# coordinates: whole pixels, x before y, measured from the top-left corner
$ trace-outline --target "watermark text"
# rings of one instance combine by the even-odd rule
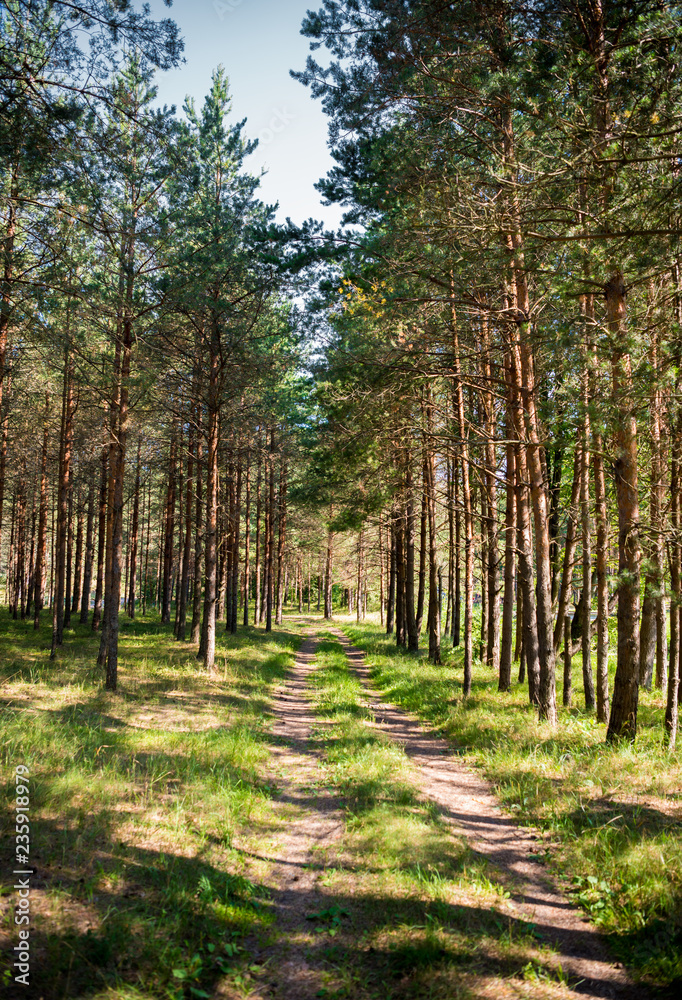
[[[212,5],[220,20],[222,20],[236,9],[242,4],[243,0],[214,0]]]
[[[30,877],[33,873],[33,869],[29,867],[30,847],[30,797],[29,770],[26,765],[20,764],[15,767],[15,846],[13,875],[17,877],[13,886],[17,896],[14,921],[18,928],[19,943],[13,947],[14,957],[15,982],[28,986],[30,974]]]
[[[266,128],[261,129],[258,135],[258,139],[259,145],[268,145],[274,141],[277,135],[283,132],[290,124],[296,120],[296,115],[289,112],[284,108],[274,108],[272,116]]]

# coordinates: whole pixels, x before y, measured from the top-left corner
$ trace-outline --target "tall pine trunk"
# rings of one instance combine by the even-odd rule
[[[205,501],[205,535],[204,540],[205,566],[204,607],[202,627],[202,638],[199,655],[208,671],[213,673],[215,665],[216,604],[217,596],[217,510],[219,463],[219,364],[220,340],[216,322],[213,322],[210,343],[207,448],[207,483]]]
[[[242,468],[242,454],[240,449],[237,455],[235,496],[233,518],[232,543],[233,547],[231,565],[232,578],[231,583],[231,596],[232,608],[230,618],[230,630],[233,634],[237,633],[239,590],[240,555],[241,494],[243,473]]]
[[[106,556],[107,512],[108,472],[108,462],[109,452],[108,443],[104,442],[100,455],[100,478],[98,508],[98,536],[96,582],[93,616],[91,626],[93,631],[99,630],[101,624]]]
[[[184,641],[186,637],[186,630],[187,610],[189,598],[190,568],[192,541],[193,503],[194,497],[194,453],[196,437],[196,430],[194,424],[190,419],[185,487],[185,515],[184,548],[182,562],[182,572],[180,582],[178,598],[178,611],[176,631],[176,636],[179,641]]]
[[[127,601],[127,613],[132,620],[135,616],[136,594],[136,580],[138,553],[139,519],[140,507],[141,459],[141,435],[138,435],[138,439],[132,520],[129,544],[130,562]]]
[[[95,476],[94,469],[91,469],[89,476],[87,506],[87,514],[85,544],[85,552],[80,610],[80,624],[87,624],[90,605],[90,598],[92,586],[92,574],[94,558],[94,530],[95,508]]]
[[[452,309],[455,388],[455,408],[457,415],[460,443],[460,462],[464,516],[465,541],[464,604],[464,661],[463,694],[465,698],[471,694],[473,663],[473,600],[474,578],[474,521],[469,472],[469,447],[465,413],[463,385],[457,324],[457,318]]]
[[[44,605],[45,576],[47,545],[47,516],[48,494],[47,466],[49,434],[50,400],[49,391],[45,392],[45,407],[41,456],[40,479],[40,492],[38,526],[38,535],[36,549],[36,558],[34,576],[34,628],[38,629],[40,625],[40,614]]]
[[[515,596],[514,592],[516,580],[516,539],[517,523],[516,500],[516,457],[513,439],[514,435],[509,360],[505,361],[505,377],[507,385],[506,428],[506,492],[505,525],[504,588],[503,594],[502,625],[498,690],[505,693],[511,690],[513,654],[513,623]]]
[[[176,473],[178,442],[178,434],[177,423],[174,417],[172,425],[168,465],[164,531],[163,568],[162,599],[161,620],[162,624],[170,624],[171,618],[171,596],[174,547],[176,493]]]
[[[275,514],[276,508],[275,479],[275,432],[272,428],[270,438],[270,449],[268,475],[268,521],[266,559],[266,578],[267,576],[265,595],[266,631],[272,631],[274,591]]]
[[[605,286],[608,325],[612,343],[613,401],[617,416],[615,430],[615,461],[614,466],[618,515],[618,548],[619,560],[617,664],[607,738],[610,742],[622,738],[634,740],[636,735],[639,681],[639,625],[640,569],[639,518],[637,451],[637,427],[635,417],[630,356],[622,347],[626,336],[625,325],[626,312],[624,279],[620,271],[615,271]]]
[[[196,492],[194,521],[195,525],[194,546],[194,567],[192,613],[190,641],[194,644],[200,643],[201,638],[202,574],[204,563],[204,510],[202,492],[203,479],[202,474],[202,461],[203,457],[201,411],[199,404],[197,408],[196,435]]]
[[[287,505],[287,463],[283,454],[280,459],[280,471],[278,501],[278,536],[277,559],[277,578],[276,625],[282,625],[284,593],[285,586],[283,577],[286,539]]]
[[[441,663],[441,607],[438,571],[439,569],[437,543],[435,469],[434,453],[431,444],[433,437],[433,407],[430,392],[427,396],[426,416],[428,436],[425,449],[425,480],[424,484],[427,502],[429,537],[429,658],[436,665]]]
[[[246,456],[245,481],[244,543],[244,557],[243,608],[243,625],[248,627],[249,621],[250,579],[251,568],[250,563],[251,521],[251,454],[250,447],[247,447]]]
[[[585,408],[582,431],[581,480],[580,496],[582,535],[582,602],[581,642],[583,685],[586,711],[591,712],[595,706],[595,696],[591,657],[592,568],[591,527],[589,484],[590,444],[589,398],[587,388],[587,371],[583,371],[583,379],[585,384],[584,393]]]
[[[419,647],[419,633],[417,627],[417,620],[414,597],[415,567],[415,528],[414,505],[414,485],[412,471],[412,460],[409,450],[405,452],[405,534],[404,538],[405,556],[404,585],[405,599],[404,603],[405,623],[408,651],[417,652]]]
[[[55,657],[57,647],[63,644],[65,590],[66,576],[66,557],[68,522],[68,499],[73,443],[73,386],[69,323],[70,323],[70,305],[67,309],[67,342],[64,353],[64,367],[58,479],[58,493],[55,550],[55,595],[53,603],[53,625],[51,651],[51,658]]]

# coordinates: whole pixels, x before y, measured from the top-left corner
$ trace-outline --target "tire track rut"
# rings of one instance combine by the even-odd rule
[[[419,791],[437,804],[445,820],[459,833],[466,837],[471,847],[499,870],[505,880],[510,882],[510,897],[500,909],[511,917],[534,924],[543,941],[557,949],[559,962],[573,991],[583,996],[613,1000],[646,1000],[651,993],[630,980],[623,968],[615,964],[597,930],[558,889],[542,866],[530,856],[537,850],[537,842],[528,830],[520,827],[502,813],[490,785],[476,772],[455,758],[447,741],[425,731],[421,724],[384,698],[373,686],[363,652],[352,645],[343,632],[333,629],[348,657],[352,669],[359,678],[370,700],[369,708],[375,712],[375,726],[403,747],[407,755],[419,771]]]
[[[278,943],[253,950],[253,958],[270,970],[268,983],[261,982],[253,997],[276,997],[306,1000],[315,997],[320,988],[322,967],[309,960],[311,924],[305,917],[325,906],[325,895],[319,883],[326,851],[342,836],[345,826],[340,800],[325,787],[319,757],[311,748],[310,737],[313,726],[319,724],[308,696],[308,684],[319,639],[315,636],[306,636],[296,655],[293,669],[273,699],[271,733],[275,740],[271,762],[265,776],[278,788],[276,798],[291,814],[277,840],[277,853],[259,860],[268,862],[271,866],[267,880],[270,886],[272,903],[277,916]]]

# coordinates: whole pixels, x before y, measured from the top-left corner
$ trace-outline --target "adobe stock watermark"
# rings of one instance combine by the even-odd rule
[[[227,15],[233,12],[243,3],[243,0],[213,0],[213,8],[221,21],[224,20]]]
[[[30,807],[29,770],[26,765],[20,764],[15,767],[15,844],[14,858],[15,868],[12,875],[17,876],[13,887],[17,894],[17,900],[14,911],[14,921],[18,928],[19,943],[13,947],[14,960],[13,965],[15,982],[28,986],[30,977],[30,877],[34,872],[29,867],[30,841],[30,826],[29,811]]]
[[[270,144],[296,120],[296,115],[289,112],[284,108],[273,108],[272,116],[266,127],[260,130],[257,137],[260,146],[266,146]]]

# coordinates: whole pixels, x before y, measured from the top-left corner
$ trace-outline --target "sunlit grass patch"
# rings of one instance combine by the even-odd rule
[[[365,886],[368,878],[381,877],[384,893],[412,895],[421,899],[447,898],[460,891],[483,895],[492,903],[508,895],[500,884],[491,877],[484,859],[474,857],[464,840],[456,838],[441,817],[437,806],[419,794],[417,776],[402,747],[373,725],[373,713],[367,705],[361,684],[348,667],[348,661],[341,645],[333,639],[320,644],[316,658],[317,666],[311,682],[316,698],[316,710],[323,723],[316,732],[316,739],[326,764],[326,775],[343,796],[346,807],[345,859]]]
[[[247,876],[243,852],[233,850],[233,838],[254,845],[273,828],[271,790],[261,773],[270,753],[266,717],[273,686],[285,676],[301,637],[288,628],[267,635],[255,628],[217,637],[217,674],[208,676],[196,659],[196,648],[173,640],[169,631],[152,618],[122,622],[119,692],[104,692],[101,671],[95,665],[99,637],[80,624],[65,633],[65,643],[54,662],[49,661],[49,627],[34,632],[30,622],[14,622],[0,611],[0,752],[4,766],[3,800],[10,803],[14,764],[29,765],[31,790],[32,946],[35,962],[32,983],[45,999],[76,995],[174,1000],[210,995],[218,983],[248,979],[249,954],[244,941],[267,931],[273,919],[267,893]],[[10,870],[9,812],[5,808],[2,834],[4,871]]]
[[[560,712],[559,726],[554,732],[538,721],[535,709],[528,704],[527,687],[515,684],[511,694],[499,695],[496,678],[483,664],[475,663],[472,697],[463,700],[461,651],[448,652],[443,666],[433,666],[423,658],[405,654],[373,624],[343,623],[348,636],[365,651],[373,682],[390,700],[419,716],[449,739],[456,750],[478,763],[495,786],[503,806],[520,821],[543,829],[555,845],[546,856],[593,919],[607,933],[616,952],[638,974],[664,986],[682,975],[682,754],[670,754],[662,745],[663,694],[642,692],[639,735],[635,744],[605,745],[605,727],[579,707]],[[574,705],[582,705],[581,671],[574,668]]]
[[[366,998],[435,998],[449,1000],[454,997],[549,997],[569,995],[561,991],[564,978],[557,955],[542,945],[532,924],[511,918],[490,904],[489,899],[451,890],[420,893],[411,878],[415,873],[383,871],[379,872],[355,871],[353,881],[336,871],[330,883],[336,905],[349,913],[354,934],[341,934],[320,951],[337,975],[330,972],[328,996]],[[528,991],[521,988],[531,970],[548,989]]]

